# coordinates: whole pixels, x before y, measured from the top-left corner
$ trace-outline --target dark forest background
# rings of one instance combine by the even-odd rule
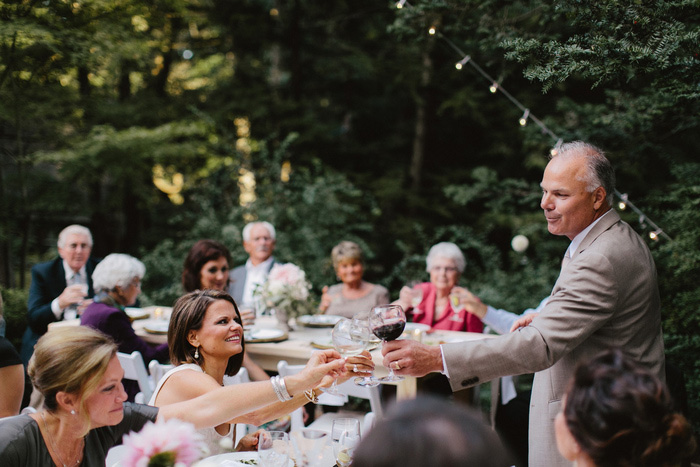
[[[77,1],[0,1],[0,277],[10,338],[20,338],[31,265],[56,256],[56,234],[69,223],[81,223],[93,230],[96,256],[125,251],[142,259],[147,266],[142,303],[169,304],[181,293],[179,278],[185,253],[198,238],[215,238],[231,248],[236,265],[244,260],[240,230],[249,219],[266,219],[278,227],[278,258],[301,265],[313,283],[316,299],[322,287],[335,282],[329,250],[343,238],[360,242],[367,255],[366,279],[386,285],[394,296],[407,280],[427,277],[423,259],[431,244],[454,240],[469,258],[462,282],[488,303],[517,312],[537,304],[551,290],[567,240],[549,235],[539,206],[541,174],[556,140],[531,119],[523,127],[517,122],[523,113],[468,63],[458,71],[456,45],[563,141],[582,139],[604,147],[617,169],[618,187],[646,216],[624,209],[623,217],[648,239],[650,219],[670,236],[648,241],[658,267],[668,359],[685,372],[693,422],[700,427],[699,309],[700,223],[699,97],[700,9],[697,2],[437,0],[407,4],[401,9],[386,1],[233,0]],[[517,234],[527,235],[531,244],[523,254],[513,251],[509,242]]]

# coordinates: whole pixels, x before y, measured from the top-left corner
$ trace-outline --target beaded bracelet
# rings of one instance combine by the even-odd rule
[[[312,403],[317,404],[319,400],[319,399],[314,390],[315,389],[312,389],[305,391],[305,395],[308,401]]]

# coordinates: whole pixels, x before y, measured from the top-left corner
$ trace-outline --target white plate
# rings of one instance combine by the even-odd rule
[[[282,340],[286,338],[286,334],[284,330],[273,328],[254,328],[249,332],[245,333],[245,338],[246,342],[265,341],[278,340]]]
[[[423,332],[428,332],[431,328],[429,325],[421,323],[417,323],[407,322],[405,325],[404,331],[408,331],[419,330]]]
[[[159,334],[167,334],[168,330],[169,322],[167,321],[153,320],[143,324],[145,325],[143,327],[148,333]]]
[[[143,310],[143,309],[135,307],[126,307],[124,312],[128,315],[131,320],[144,319],[148,318],[150,316],[148,312]]]
[[[233,467],[250,466],[252,465],[259,466],[259,457],[257,452],[232,452],[230,453],[221,454],[205,458],[194,465],[194,467],[201,467],[228,466]],[[293,467],[294,461],[290,460],[288,465]],[[255,461],[255,463],[245,462],[246,461]]]
[[[310,327],[333,327],[339,320],[344,318],[342,316],[332,315],[318,314],[320,315],[304,315],[297,318],[296,321],[299,324]]]

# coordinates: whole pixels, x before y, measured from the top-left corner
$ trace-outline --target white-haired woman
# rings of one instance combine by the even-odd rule
[[[479,318],[463,309],[459,313],[455,313],[449,299],[450,293],[466,294],[467,290],[456,286],[466,265],[465,257],[457,245],[449,242],[442,242],[431,247],[426,259],[426,270],[430,275],[430,282],[421,283],[412,288],[405,286],[401,289],[399,298],[396,303],[400,304],[412,318],[413,322],[427,324],[436,329],[482,333],[483,325]],[[414,307],[412,301],[413,297],[422,293],[422,301]],[[455,314],[458,318],[454,319]]]
[[[136,335],[131,325],[131,321],[123,309],[127,306],[133,305],[141,291],[141,280],[145,274],[145,267],[142,262],[131,256],[124,254],[110,254],[97,265],[92,277],[94,288],[96,292],[94,302],[87,307],[81,316],[81,324],[89,326],[111,336],[118,344],[118,351],[129,354],[135,351],[140,352],[146,365],[153,359],[163,362],[169,362],[168,347],[166,343],[153,347]],[[124,381],[124,387],[131,402],[138,391],[138,384],[133,381]]]

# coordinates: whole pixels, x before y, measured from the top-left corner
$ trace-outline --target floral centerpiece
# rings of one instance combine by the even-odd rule
[[[208,454],[206,445],[203,441],[201,435],[196,432],[194,425],[174,418],[166,421],[148,422],[139,433],[132,432],[124,436],[123,443],[127,451],[122,464],[131,467],[156,467],[189,466]]]
[[[272,268],[265,283],[256,287],[254,294],[261,298],[266,307],[276,310],[278,314],[283,314],[288,319],[307,314],[312,314],[317,310],[309,299],[309,292],[311,285],[307,280],[304,271],[292,263],[275,264]],[[282,321],[282,317],[277,316]]]

